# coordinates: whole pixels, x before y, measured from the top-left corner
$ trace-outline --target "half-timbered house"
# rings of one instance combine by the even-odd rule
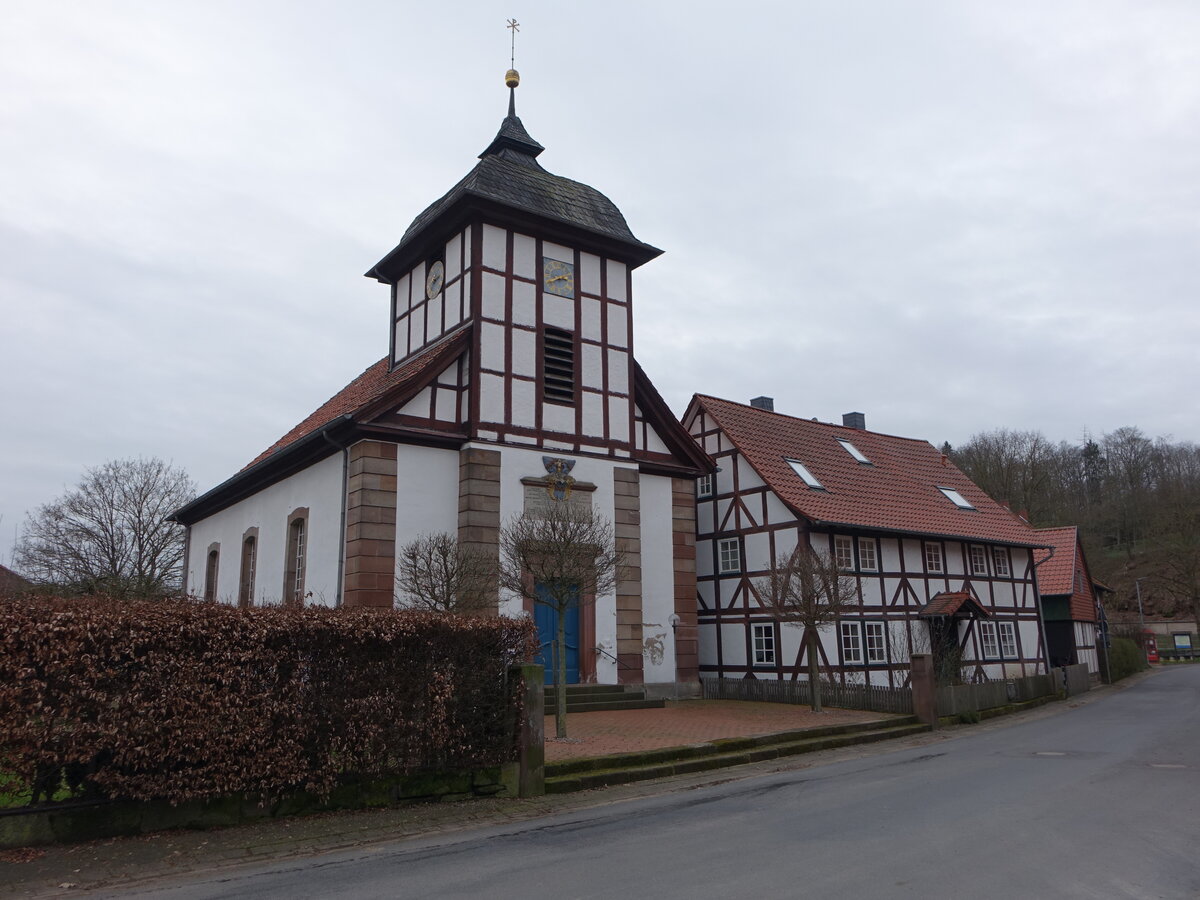
[[[1099,620],[1098,584],[1093,580],[1075,525],[1066,527],[1037,529],[1037,537],[1051,547],[1052,554],[1037,566],[1037,578],[1042,607],[1049,661],[1052,666],[1087,664],[1090,673],[1099,676],[1100,670],[1097,652],[1097,631]]]
[[[821,629],[819,666],[824,674],[865,684],[900,686],[907,682],[910,653],[932,651],[945,676],[976,680],[1027,675],[1045,671],[1035,577],[1035,549],[1046,543],[1027,523],[991,499],[928,442],[867,431],[861,413],[848,414],[841,426],[774,413],[770,398],[759,398],[748,405],[696,394],[684,417],[684,425],[719,466],[717,474],[698,480],[697,582],[701,677],[789,679],[806,677],[808,664],[800,628],[773,619],[759,600],[765,577],[802,540],[831,557],[855,583],[860,601],[834,625]]]
[[[568,622],[570,680],[696,686],[693,481],[712,466],[667,407],[634,357],[633,271],[662,252],[635,237],[618,208],[595,188],[547,172],[537,160],[543,150],[515,114],[515,73],[510,73],[509,113],[469,174],[414,219],[398,244],[366,273],[389,287],[388,353],[234,476],[177,513],[188,528],[186,584],[195,594],[230,602],[392,607],[397,553],[422,533],[451,532],[465,545],[496,555],[502,524],[533,506],[569,495],[612,521],[629,563],[613,596],[599,597]],[[496,596],[501,614],[535,614],[520,599]],[[540,605],[535,619],[546,636],[555,633],[553,615]]]

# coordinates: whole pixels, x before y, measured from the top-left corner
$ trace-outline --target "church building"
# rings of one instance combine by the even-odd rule
[[[396,557],[404,545],[427,533],[452,532],[462,544],[496,554],[503,523],[565,491],[612,522],[629,563],[614,593],[582,608],[577,622],[569,622],[572,680],[643,684],[664,694],[690,692],[697,686],[694,480],[714,467],[673,415],[634,357],[633,271],[662,252],[635,237],[618,208],[594,188],[550,173],[537,162],[544,149],[526,130],[515,111],[516,72],[508,72],[509,110],[494,138],[465,177],[414,219],[398,244],[366,273],[389,289],[388,353],[239,472],[176,513],[187,529],[186,588],[196,595],[244,605],[283,604],[391,608],[395,602]],[[500,615],[534,614],[517,598],[497,597]],[[538,613],[544,642],[554,624]]]

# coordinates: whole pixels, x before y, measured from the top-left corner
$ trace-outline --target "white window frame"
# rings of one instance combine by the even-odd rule
[[[997,546],[992,548],[992,556],[996,577],[1001,578],[1008,578],[1012,577],[1012,569],[1008,549],[1009,548]]]
[[[784,457],[785,460],[793,470],[804,482],[809,488],[820,490],[826,490],[818,479],[814,476],[804,464],[797,460],[788,457]]]
[[[864,621],[863,626],[863,645],[867,664],[886,664],[888,660],[888,655],[885,623],[881,621]]]
[[[988,573],[987,553],[986,548],[981,545],[971,545],[969,548],[970,566],[972,575],[986,577]]]
[[[709,498],[713,496],[714,490],[714,477],[711,473],[700,477],[696,483],[696,494],[697,498]]]
[[[937,574],[945,574],[945,566],[941,543],[933,541],[925,541],[923,544],[923,550],[925,566],[925,570],[930,573]]]
[[[721,538],[717,540],[718,574],[736,574],[742,571],[740,538],[735,537],[730,538]]]
[[[938,490],[958,508],[965,510],[975,510],[976,508],[956,489],[944,487],[938,487]]]
[[[861,464],[869,465],[873,465],[870,460],[848,439],[837,439],[837,441],[855,460]]]
[[[873,538],[866,538],[858,537],[859,569],[863,571],[875,572],[879,571],[879,559],[877,541]]]
[[[842,571],[854,571],[855,565],[854,543],[852,537],[844,535],[834,535],[834,555],[837,568]]]
[[[996,660],[1001,658],[995,622],[981,622],[979,624],[980,653],[984,660]]]
[[[841,648],[843,665],[862,665],[864,660],[860,621],[841,621],[839,625],[839,644]]]
[[[1015,623],[1004,621],[996,623],[999,643],[999,651],[1001,659],[1017,659],[1018,657]]]
[[[755,623],[751,625],[752,648],[752,658],[754,666],[773,666],[777,664],[776,652],[775,627],[773,623]]]

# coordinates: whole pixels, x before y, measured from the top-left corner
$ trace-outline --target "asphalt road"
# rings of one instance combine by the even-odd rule
[[[1200,898],[1200,666],[1179,666],[1099,702],[1002,728],[988,728],[934,745],[627,802],[521,823],[368,848],[139,888],[134,895],[174,898],[497,898],[864,898]]]

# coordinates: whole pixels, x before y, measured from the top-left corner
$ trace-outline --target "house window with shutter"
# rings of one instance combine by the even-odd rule
[[[570,332],[548,327],[542,332],[543,346],[542,380],[543,396],[546,401],[566,405],[574,405],[576,397],[575,362],[575,344],[574,337]]]

